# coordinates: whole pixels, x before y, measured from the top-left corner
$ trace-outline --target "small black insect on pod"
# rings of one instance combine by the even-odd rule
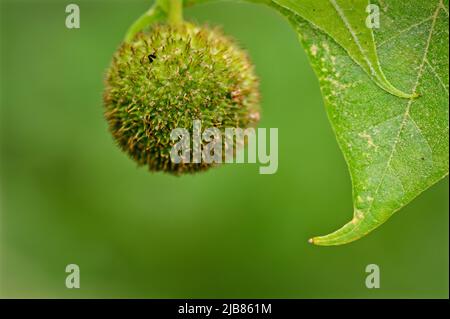
[[[149,62],[152,63],[156,57],[157,56],[153,53],[149,55],[148,56]]]

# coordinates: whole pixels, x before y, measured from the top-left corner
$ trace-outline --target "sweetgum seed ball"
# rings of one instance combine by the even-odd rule
[[[225,128],[246,128],[255,126],[259,119],[259,101],[258,80],[248,56],[232,39],[223,35],[219,30],[187,23],[176,26],[162,25],[154,26],[149,32],[137,34],[130,43],[123,43],[115,54],[106,76],[104,96],[105,115],[111,132],[118,145],[140,165],[145,165],[152,171],[164,171],[176,174],[204,170],[216,164],[198,163],[172,163],[170,156],[171,147],[178,141],[171,141],[170,132],[176,128],[186,128],[192,134],[193,120],[201,120],[202,130],[211,127],[219,128],[223,134]]]

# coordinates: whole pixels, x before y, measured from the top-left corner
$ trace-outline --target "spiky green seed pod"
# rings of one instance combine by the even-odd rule
[[[214,164],[200,163],[172,163],[170,156],[171,147],[177,142],[170,139],[170,132],[176,128],[185,128],[191,131],[195,119],[201,120],[202,128],[217,127],[223,132],[224,128],[231,127],[245,128],[255,126],[259,119],[259,100],[258,81],[253,68],[246,53],[220,31],[187,23],[175,26],[165,25],[155,25],[149,32],[137,34],[131,43],[123,43],[114,56],[106,77],[106,87],[104,93],[105,116],[109,124],[110,131],[120,147],[140,165],[147,165],[151,171],[165,171],[177,174],[207,169]]]

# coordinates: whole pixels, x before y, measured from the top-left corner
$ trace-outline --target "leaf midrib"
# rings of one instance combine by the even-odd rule
[[[350,33],[361,54],[364,58],[364,59],[368,66],[371,72],[371,75],[375,77],[379,80],[380,80],[378,75],[373,66],[371,62],[366,55],[356,34],[351,25],[347,19],[341,7],[337,4],[336,0],[328,0],[329,2],[333,7],[336,11],[338,15]],[[372,37],[373,39],[373,33],[371,30]]]
[[[423,135],[420,129],[414,120],[410,115],[410,111],[411,107],[416,99],[410,99],[408,102],[403,115],[403,119],[401,123],[396,137],[393,143],[392,149],[389,156],[385,169],[383,171],[380,182],[378,184],[373,197],[374,199],[371,203],[367,211],[367,215],[373,218],[372,212],[373,204],[378,193],[384,181],[393,158],[402,132],[406,124],[408,118],[410,118],[418,130],[421,135],[428,144],[428,142]],[[424,72],[424,68],[426,61],[430,45],[436,22],[439,12],[444,6],[441,0],[439,0],[437,7],[432,17],[432,22],[421,62],[415,84],[412,89],[413,93],[417,93],[417,89],[419,85],[422,76]],[[356,231],[359,227],[359,225],[351,230]]]

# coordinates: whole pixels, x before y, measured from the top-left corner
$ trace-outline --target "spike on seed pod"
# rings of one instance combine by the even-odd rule
[[[146,33],[138,33],[131,42],[122,44],[115,54],[106,75],[104,95],[105,116],[112,134],[119,147],[140,165],[145,165],[152,171],[164,171],[175,174],[205,170],[214,165],[205,163],[173,163],[170,158],[170,150],[176,142],[170,139],[170,134],[173,129],[181,127],[191,131],[195,119],[201,120],[202,127],[216,127],[223,133],[224,129],[230,127],[246,128],[255,126],[259,119],[259,95],[258,80],[254,73],[254,69],[246,53],[231,39],[225,36],[219,30],[187,23],[176,25],[155,25]]]

